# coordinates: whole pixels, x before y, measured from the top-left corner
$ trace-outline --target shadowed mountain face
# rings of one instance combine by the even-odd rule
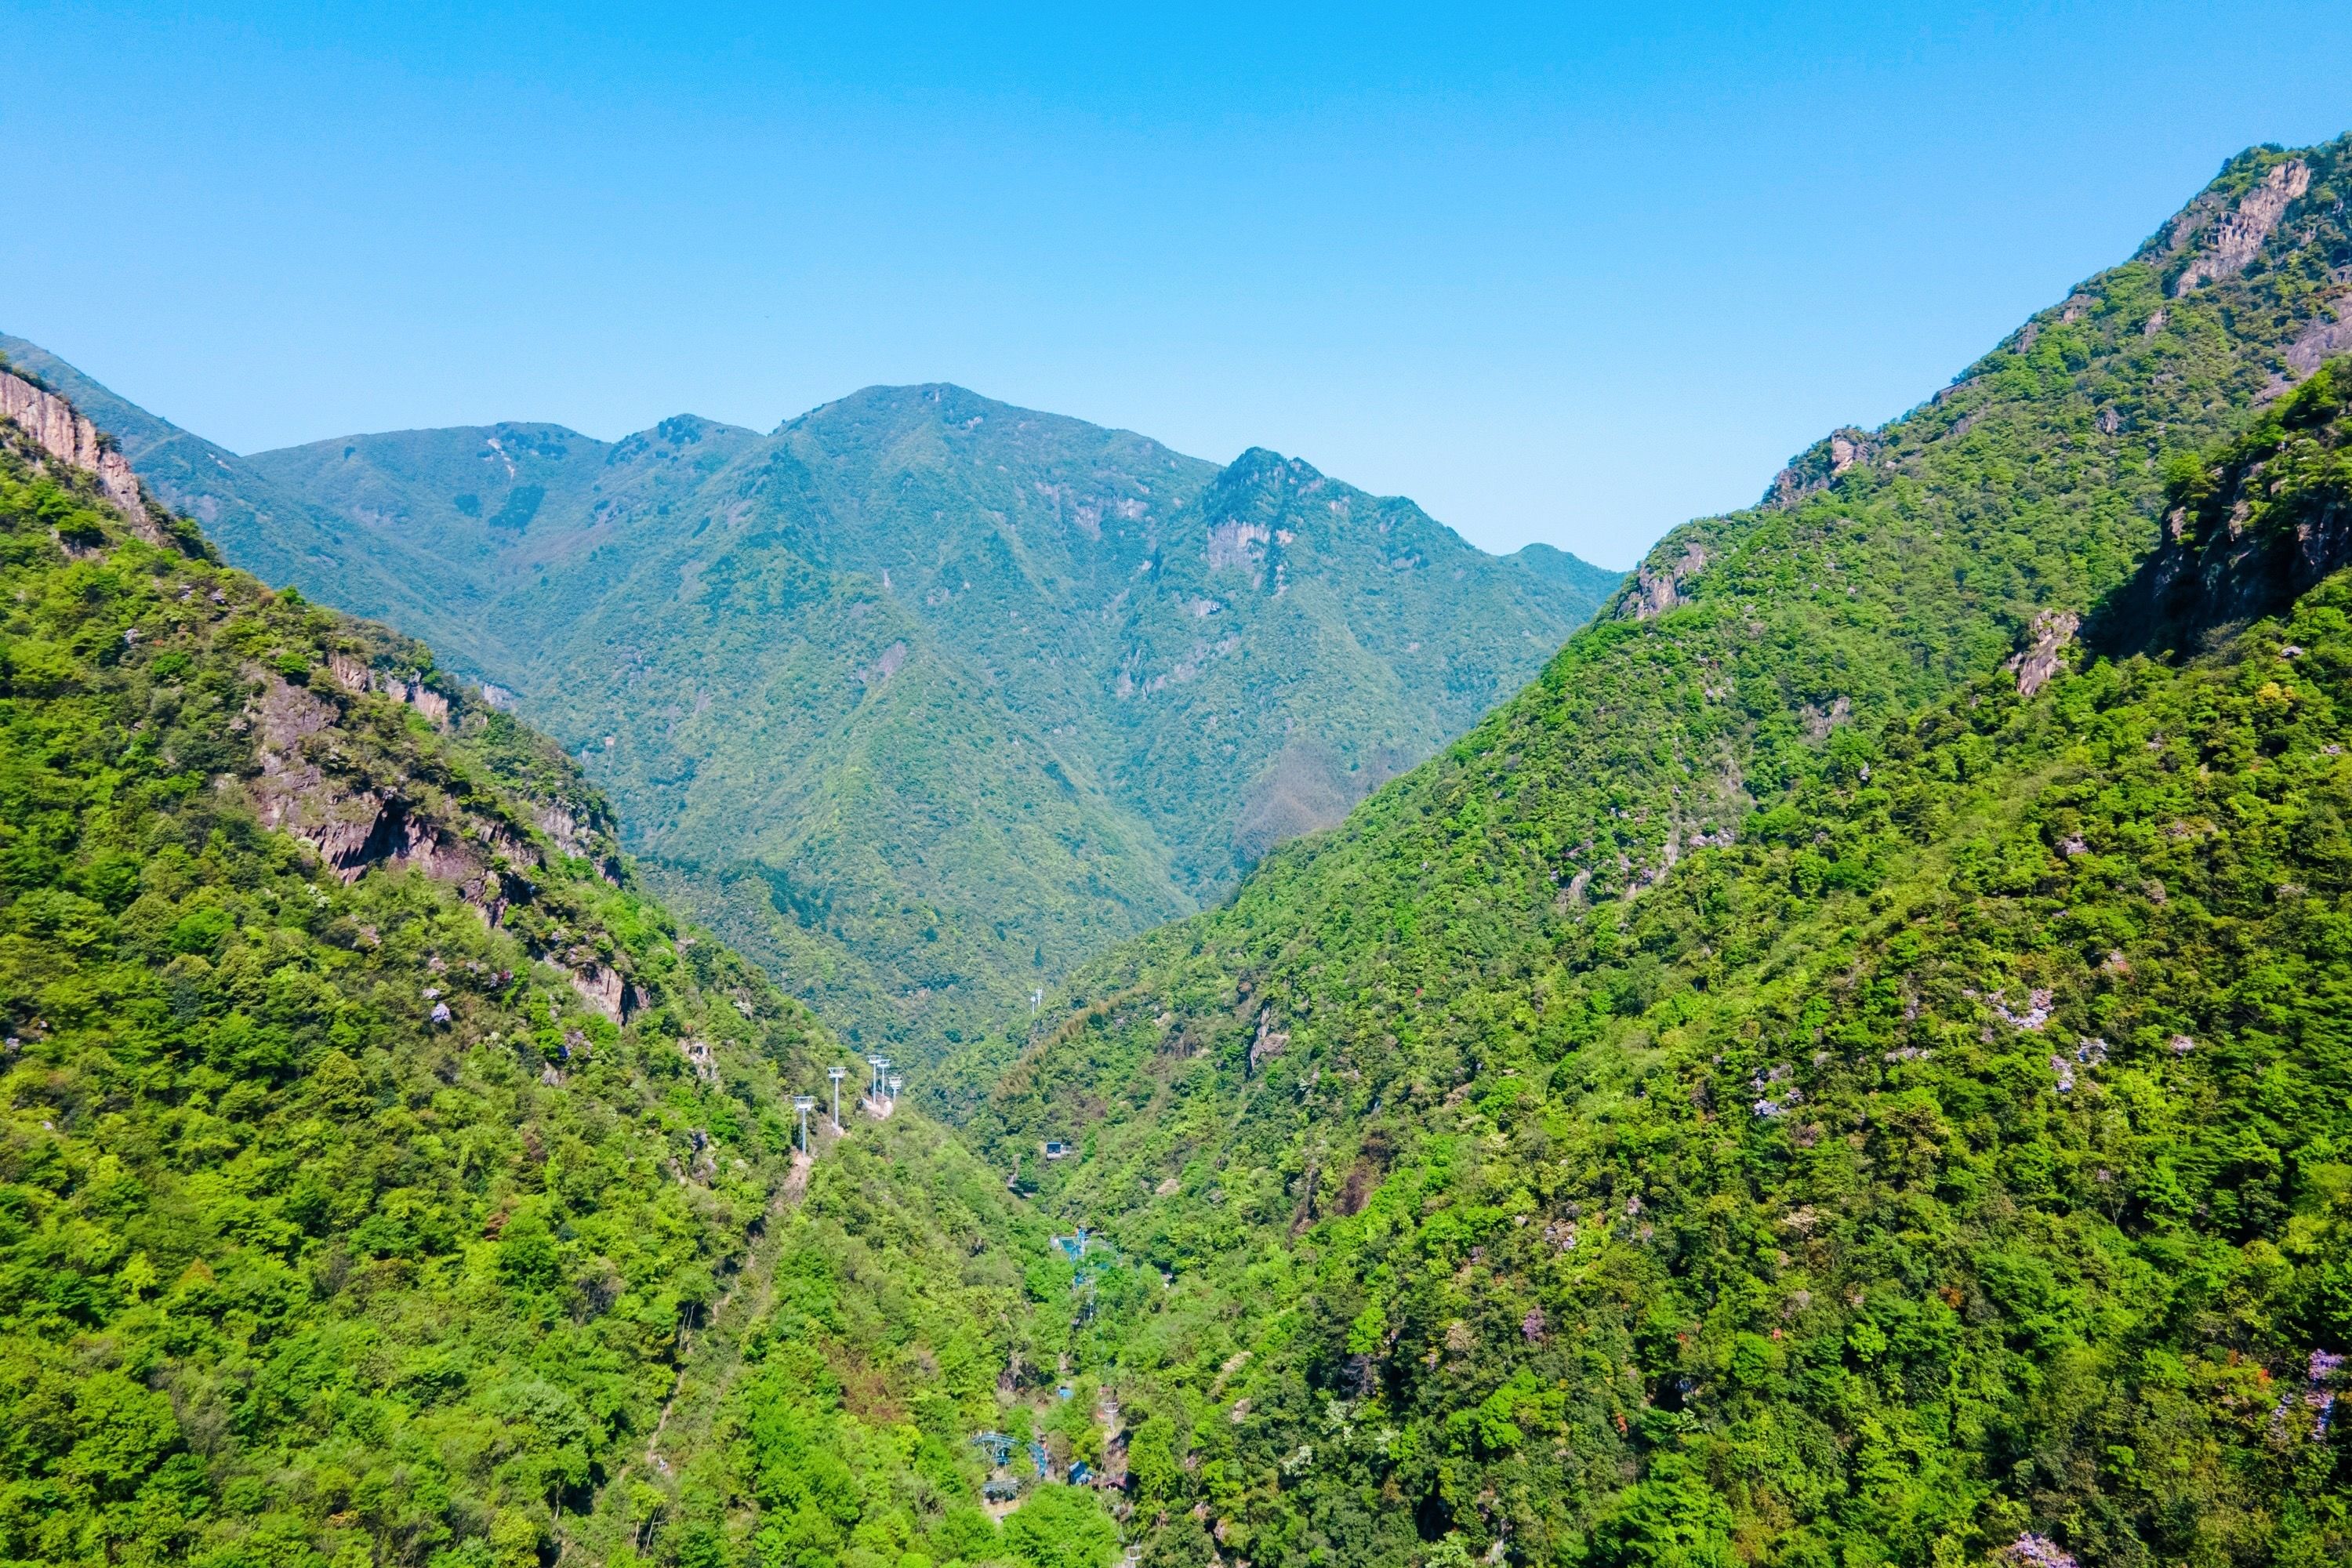
[[[867,389],[761,435],[684,416],[614,444],[541,424],[361,436],[238,458],[132,407],[28,343],[0,339],[11,356],[108,415],[140,472],[172,503],[203,519],[232,560],[422,637],[563,742],[612,796],[630,841],[668,898],[710,921],[859,1040],[924,1056],[957,1043],[1109,942],[1198,907],[1276,842],[1331,825],[1372,787],[1433,751],[1529,677],[1618,580],[1549,546],[1496,559],[1403,501],[1370,496],[1263,449],[1221,469],[1138,436],[1001,405],[949,385]]]

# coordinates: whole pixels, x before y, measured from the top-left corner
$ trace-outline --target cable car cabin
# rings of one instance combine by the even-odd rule
[[[1050,1161],[1058,1161],[1066,1157],[1071,1152],[1070,1146],[1063,1140],[1047,1140],[1043,1146],[1044,1157]]]

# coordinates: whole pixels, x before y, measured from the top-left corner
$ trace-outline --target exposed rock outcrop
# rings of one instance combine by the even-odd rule
[[[2027,647],[2009,659],[2004,667],[2014,673],[2019,694],[2030,697],[2063,668],[2065,649],[2072,642],[2082,620],[2076,613],[2065,610],[2044,610],[2037,612],[2031,624]]]
[[[562,854],[575,858],[593,857],[602,854],[603,847],[591,836],[601,830],[601,825],[586,820],[566,805],[551,803],[540,803],[535,814],[535,823]]]
[[[332,700],[272,675],[245,714],[256,736],[256,773],[244,782],[260,821],[306,844],[346,884],[374,869],[411,868],[450,886],[493,927],[506,922],[510,909],[532,898],[531,875],[544,868],[541,854],[524,828],[493,815],[467,809],[430,787],[366,777],[348,766],[338,726],[343,716]],[[589,950],[555,948],[536,955],[562,969],[584,1002],[614,1021],[625,1021],[643,1002],[626,976]],[[337,655],[330,666],[337,682],[356,696],[370,691],[413,704],[420,684],[396,678],[375,679],[357,659]],[[446,698],[427,692],[446,715]]]
[[[2352,352],[2352,295],[2336,299],[2320,310],[2312,321],[2283,352],[2283,356],[2297,376],[2309,376],[2325,360]]]
[[[2310,189],[2311,168],[2298,157],[2273,165],[2208,233],[2200,251],[2174,283],[2174,295],[2184,295],[2208,280],[2237,276],[2253,259],[2290,205]]]
[[[346,883],[378,865],[414,865],[431,878],[457,885],[463,896],[496,923],[509,899],[494,861],[536,866],[537,854],[501,825],[481,822],[464,825],[436,822],[396,788],[365,784],[326,767],[312,754],[314,736],[331,759],[334,746],[328,733],[341,716],[330,702],[281,679],[270,678],[248,714],[257,728],[258,774],[248,784],[259,816],[267,826],[285,831],[311,847]]]
[[[2211,471],[2176,486],[2159,542],[2131,580],[2102,606],[2089,639],[2105,651],[2192,651],[2215,635],[2258,617],[2278,613],[2317,583],[2352,564],[2352,490],[2343,479],[2343,453],[2352,446],[2352,361],[2336,360],[2317,369]]]
[[[1209,530],[1203,553],[1208,568],[1213,571],[1227,568],[1255,569],[1263,560],[1264,548],[1271,540],[1271,531],[1265,524],[1234,518],[1216,524]]]
[[[1669,563],[1655,554],[1639,566],[1618,612],[1622,617],[1646,620],[1666,613],[1683,602],[1682,587],[1706,567],[1708,558],[1703,546],[1696,541],[1685,542],[1680,554]]]
[[[602,963],[589,963],[566,969],[572,986],[587,1005],[616,1022],[625,1019],[634,1009],[632,989],[616,971]]]
[[[906,663],[908,658],[908,647],[902,639],[892,642],[871,664],[861,668],[856,673],[856,679],[870,690],[886,684]]]
[[[1765,506],[1787,506],[1822,489],[1851,470],[1876,460],[1879,444],[1871,434],[1855,427],[1841,427],[1801,454],[1778,473],[1760,501]]]
[[[161,542],[161,533],[148,512],[148,503],[128,460],[103,440],[94,425],[64,399],[12,373],[0,370],[0,416],[13,422],[50,458],[94,475],[100,491],[150,542]]]
[[[1274,1008],[1270,1004],[1262,1008],[1257,1022],[1256,1032],[1248,1054],[1248,1067],[1254,1072],[1262,1061],[1282,1054],[1291,1039],[1288,1031],[1276,1029]]]
[[[357,695],[374,690],[415,709],[437,726],[446,729],[449,725],[452,709],[448,697],[428,686],[422,677],[412,679],[374,669],[353,655],[336,654],[331,661],[331,672],[340,685]]]
[[[1803,732],[1808,742],[1817,745],[1824,742],[1835,730],[1852,721],[1853,706],[1851,697],[1836,693],[1825,705],[1806,701],[1800,708]]]
[[[446,731],[457,716],[450,696],[413,670],[430,658],[419,647],[377,668],[363,647],[383,630],[358,626],[354,640],[326,655],[324,671],[303,675],[299,661],[246,665],[240,675],[253,695],[226,730],[253,739],[250,764],[220,775],[218,788],[245,795],[260,823],[304,844],[346,884],[376,868],[408,868],[450,886],[492,926],[509,923],[509,911],[527,902],[550,914],[532,879],[548,868],[538,837],[513,812],[516,804],[547,820],[541,830],[567,855],[593,857],[608,880],[617,880],[617,862],[595,808],[567,798],[509,800],[482,791],[447,759],[381,745],[377,729],[348,723],[353,701],[374,695],[404,704]],[[0,369],[0,441],[35,466],[59,465],[89,476],[100,498],[147,540],[215,560],[199,531],[150,500],[125,459],[70,403],[19,375]],[[618,1022],[646,1005],[645,994],[603,953],[540,918],[524,937],[537,957],[562,970],[584,1002]],[[210,603],[226,605],[226,590],[215,589]],[[69,554],[85,548],[61,540]]]

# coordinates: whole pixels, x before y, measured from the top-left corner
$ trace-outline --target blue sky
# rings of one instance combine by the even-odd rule
[[[529,418],[614,437],[685,409],[762,428],[867,383],[950,379],[1004,399],[1140,430],[1204,458],[1269,445],[1370,489],[1408,495],[1489,549],[1541,538],[1619,566],[1682,518],[1752,500],[1784,458],[1837,423],[1875,424],[1916,402],[2076,279],[2121,258],[2243,144],[2317,141],[2352,128],[2352,6],[2286,4],[1465,8],[498,6],[111,6],[15,0],[0,109],[12,216],[0,229],[0,328],[37,340],[152,409],[242,451],[370,429]]]

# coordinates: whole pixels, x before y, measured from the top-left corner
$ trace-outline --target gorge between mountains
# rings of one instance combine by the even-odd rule
[[[33,342],[0,340],[0,1563],[425,1568],[1287,1568],[2328,1565],[2352,1552],[2352,140],[2241,153],[2129,257],[2080,282],[1895,420],[1825,435],[1737,510],[1674,529],[1624,577],[1544,546],[1489,556],[1420,510],[1258,447],[1224,465],[944,384],[868,388],[759,433],[684,415],[609,444],[545,423],[392,432],[237,456],[142,409]]]

